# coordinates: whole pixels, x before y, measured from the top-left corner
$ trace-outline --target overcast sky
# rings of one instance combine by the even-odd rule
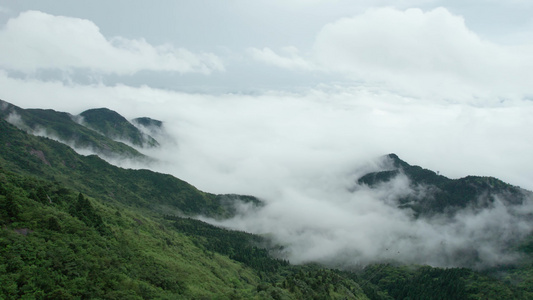
[[[223,224],[256,233],[271,233],[286,246],[293,263],[309,260],[352,264],[398,258],[404,262],[449,266],[465,265],[458,253],[480,248],[482,263],[495,264],[508,262],[515,258],[500,246],[508,244],[506,239],[530,233],[532,202],[510,209],[497,202],[495,207],[477,213],[465,211],[448,223],[432,220],[414,220],[407,210],[398,210],[389,199],[412,192],[405,178],[399,178],[378,190],[350,192],[359,175],[384,168],[375,158],[393,152],[408,162],[428,168],[452,178],[474,175],[497,177],[511,184],[533,190],[533,0],[400,1],[294,0],[130,1],[0,1],[0,98],[24,108],[50,108],[77,114],[88,108],[107,107],[129,118],[147,116],[164,121],[168,136],[159,137],[162,147],[147,152],[163,163],[150,166],[155,170],[170,173],[208,192],[254,194],[269,204],[262,210],[243,214]]]
[[[464,83],[482,89],[488,86],[510,93],[524,88],[526,64],[531,64],[529,41],[533,40],[533,1],[345,1],[341,0],[249,1],[159,1],[152,3],[137,1],[90,2],[74,1],[40,1],[0,1],[0,21],[2,25],[1,67],[10,72],[10,76],[32,76],[42,79],[64,79],[66,71],[70,79],[83,84],[99,82],[110,85],[121,83],[137,86],[147,84],[153,87],[198,92],[253,92],[258,90],[307,88],[331,83],[351,85],[361,81],[391,82],[395,87],[420,92],[420,87],[407,88],[402,85],[419,85],[426,89],[435,88],[443,81],[448,84]]]

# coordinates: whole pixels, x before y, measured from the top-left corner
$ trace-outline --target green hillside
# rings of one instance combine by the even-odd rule
[[[3,172],[0,201],[4,207],[2,218],[3,228],[0,232],[0,299],[70,299],[89,298],[118,299],[186,299],[190,298],[211,299],[218,297],[224,299],[233,295],[245,298],[253,294],[260,280],[253,270],[235,261],[214,252],[209,253],[195,244],[195,240],[184,235],[162,220],[145,215],[132,209],[99,201],[75,192],[58,184],[29,177],[22,177]]]
[[[503,267],[489,273],[481,273],[466,269],[443,269],[424,266],[372,265],[360,270],[344,271],[327,269],[317,265],[293,266],[280,256],[284,248],[263,237],[242,232],[222,229],[188,217],[202,214],[216,218],[231,217],[235,211],[234,204],[242,201],[261,206],[261,201],[251,196],[215,195],[200,191],[183,181],[168,175],[145,170],[122,169],[111,165],[96,156],[81,156],[67,146],[48,138],[33,136],[0,119],[0,299],[531,299],[533,295],[533,269],[528,259],[518,266]],[[530,257],[533,242],[524,242],[521,251]]]
[[[114,140],[120,140],[128,142],[139,147],[154,147],[159,146],[159,143],[152,137],[143,133],[125,118],[116,112],[105,108],[99,108],[97,109],[92,109],[84,111],[79,115],[83,117],[83,123],[93,129]],[[145,122],[145,119],[141,119],[141,122]]]
[[[224,197],[202,192],[185,182],[170,175],[162,174],[146,170],[139,170],[123,169],[112,165],[94,155],[88,156],[81,156],[67,146],[49,139],[29,135],[2,120],[0,123],[2,154],[0,161],[11,170],[16,170],[22,174],[39,176],[44,179],[61,182],[82,192],[109,202],[115,202],[145,208],[164,213],[215,216],[227,216],[233,209],[228,198],[238,201],[242,198],[244,202],[259,201],[252,197]]]

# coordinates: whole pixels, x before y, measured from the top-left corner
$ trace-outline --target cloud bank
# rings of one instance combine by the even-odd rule
[[[55,16],[38,11],[25,11],[15,18],[10,19],[0,31],[0,64],[3,68],[28,73],[32,73],[44,69],[55,69],[66,70],[85,69],[98,72],[125,75],[131,75],[142,70],[178,72],[179,73],[197,73],[208,74],[218,71],[224,71],[224,66],[222,60],[212,53],[194,53],[183,48],[176,48],[171,45],[165,45],[153,46],[143,39],[130,39],[122,37],[106,38],[100,31],[97,25],[89,20],[62,16]]]

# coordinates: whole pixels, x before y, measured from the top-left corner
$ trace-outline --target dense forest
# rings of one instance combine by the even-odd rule
[[[479,271],[463,268],[439,268],[388,263],[370,265],[357,269],[330,269],[317,264],[291,265],[282,255],[283,246],[274,243],[266,237],[217,227],[192,218],[199,214],[220,218],[230,217],[234,212],[234,204],[241,201],[262,205],[260,200],[250,196],[218,195],[203,192],[183,181],[168,175],[145,170],[120,169],[95,156],[81,156],[66,145],[50,139],[29,134],[0,119],[0,299],[305,299],[533,299],[533,237],[521,244],[519,250],[525,255],[521,264]],[[442,199],[453,199],[465,189],[430,173],[434,184],[439,186]],[[371,174],[363,179],[370,186],[388,174]],[[513,190],[508,185],[492,180],[490,187]],[[452,185],[457,192],[449,193],[442,186]],[[414,174],[421,174],[421,170],[404,168]]]

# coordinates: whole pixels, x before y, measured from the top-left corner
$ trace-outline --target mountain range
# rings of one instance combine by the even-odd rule
[[[410,187],[416,192],[399,199],[399,207],[412,209],[416,216],[427,217],[437,214],[445,214],[451,217],[464,208],[479,209],[490,207],[497,198],[504,201],[506,205],[522,205],[528,197],[532,197],[532,193],[519,187],[513,186],[493,177],[469,176],[457,179],[451,179],[419,166],[413,166],[402,160],[396,154],[388,154],[384,158],[389,160],[392,165],[390,170],[369,173],[359,178],[356,183],[376,187],[392,179],[400,174],[404,175],[409,179]]]
[[[138,159],[145,156],[132,146],[141,148],[148,147],[156,147],[160,144],[151,136],[143,132],[140,128],[152,128],[158,125],[161,129],[162,123],[141,121],[137,127],[116,112],[104,108],[87,110],[78,115],[72,115],[68,113],[55,111],[50,109],[23,109],[7,102],[0,100],[0,118],[4,119],[29,133],[44,136],[58,140],[79,150],[88,150],[100,155],[110,157],[115,156]],[[147,118],[139,118],[139,120],[150,120]]]
[[[76,115],[44,109],[23,109],[0,99],[0,298],[76,299],[85,298],[118,299],[533,299],[533,234],[513,242],[509,249],[520,254],[520,260],[515,263],[481,270],[410,265],[390,261],[365,266],[360,269],[331,269],[316,263],[293,265],[283,257],[284,246],[267,237],[217,227],[195,219],[200,215],[220,220],[235,216],[238,206],[244,203],[260,209],[265,204],[263,200],[247,195],[217,195],[201,191],[183,180],[145,169],[135,170],[114,166],[100,157],[125,157],[148,161],[156,159],[142,154],[142,149],[161,146],[156,138],[164,129],[164,122],[144,117],[129,121],[118,113],[105,108],[91,109]],[[376,189],[403,175],[414,192],[395,199],[398,209],[411,211],[414,218],[453,218],[465,210],[479,210],[501,203],[508,208],[520,205],[531,198],[531,192],[490,177],[470,176],[458,179],[451,179],[418,166],[412,166],[393,153],[382,157],[389,167],[385,170],[369,173],[357,179],[349,190]],[[80,149],[91,149],[92,155],[80,155]]]

